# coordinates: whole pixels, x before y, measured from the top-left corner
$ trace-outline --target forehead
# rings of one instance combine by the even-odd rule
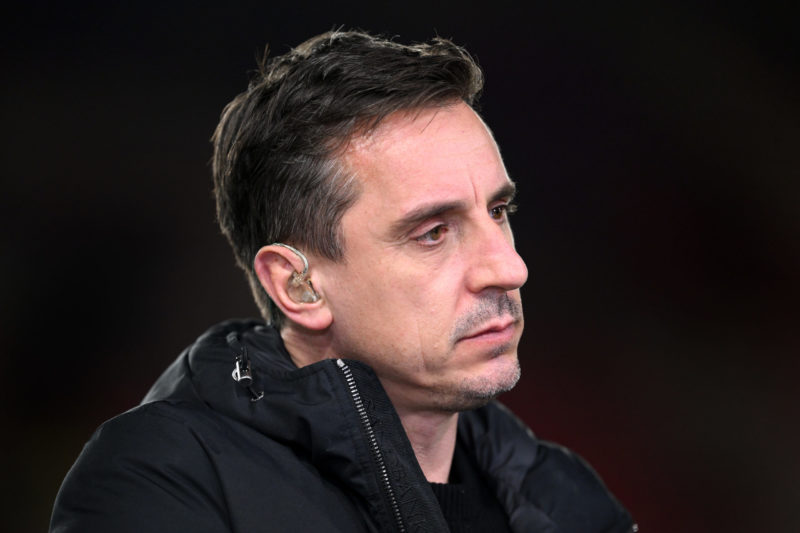
[[[490,196],[510,183],[495,142],[488,128],[473,110],[463,102],[450,106],[398,113],[390,116],[372,133],[353,139],[344,157],[345,164],[359,182],[361,194],[351,211],[368,210],[379,211],[383,217],[399,216],[426,201],[468,201],[480,203],[482,198]]]

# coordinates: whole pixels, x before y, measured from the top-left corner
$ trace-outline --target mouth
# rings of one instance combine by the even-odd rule
[[[507,316],[490,321],[484,324],[479,328],[458,339],[457,343],[466,342],[507,343],[512,339],[516,332],[518,320]]]

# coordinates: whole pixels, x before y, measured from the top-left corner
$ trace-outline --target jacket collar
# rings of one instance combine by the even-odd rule
[[[338,480],[362,500],[366,520],[376,520],[381,531],[392,531],[396,523],[395,510],[389,500],[383,478],[388,474],[404,525],[416,525],[418,531],[446,531],[446,524],[433,494],[417,462],[398,416],[377,377],[368,366],[356,361],[343,361],[349,368],[363,404],[366,420],[357,412],[352,391],[336,360],[326,360],[301,368],[295,367],[276,329],[255,320],[230,320],[213,327],[182,353],[153,386],[144,401],[199,401],[224,417],[235,420],[274,440],[293,448],[327,476]],[[369,424],[383,461],[385,473],[377,465],[373,444],[365,433],[364,423]],[[238,360],[241,378],[242,363],[249,363],[251,381],[235,379],[233,374]]]

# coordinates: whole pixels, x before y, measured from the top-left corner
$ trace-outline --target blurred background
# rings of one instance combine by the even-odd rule
[[[209,168],[210,138],[223,106],[244,87],[266,43],[279,54],[313,35],[340,26],[394,35],[402,42],[425,40],[438,34],[467,47],[487,72],[482,110],[502,149],[509,172],[520,186],[520,211],[513,220],[518,246],[532,274],[525,288],[526,328],[521,347],[524,379],[502,399],[543,438],[566,444],[589,460],[647,532],[800,532],[800,395],[798,391],[800,226],[798,211],[800,135],[800,48],[790,3],[762,2],[711,8],[687,1],[486,3],[198,2],[76,2],[30,2],[0,9],[1,71],[0,318],[3,532],[44,532],[59,484],[93,430],[107,418],[135,406],[168,363],[208,326],[227,317],[257,315],[247,285],[215,223]]]

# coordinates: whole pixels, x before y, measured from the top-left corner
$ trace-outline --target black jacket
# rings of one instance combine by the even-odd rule
[[[256,321],[230,321],[214,327],[189,348],[165,371],[139,406],[103,424],[92,437],[66,478],[56,500],[50,528],[51,533],[270,532],[447,532],[447,527],[437,501],[419,466],[396,413],[371,368],[355,361],[327,360],[299,369],[294,366],[276,331]],[[629,516],[582,460],[564,448],[538,440],[511,414],[497,402],[459,416],[458,439],[472,454],[509,517],[514,532],[626,532],[636,530]]]

